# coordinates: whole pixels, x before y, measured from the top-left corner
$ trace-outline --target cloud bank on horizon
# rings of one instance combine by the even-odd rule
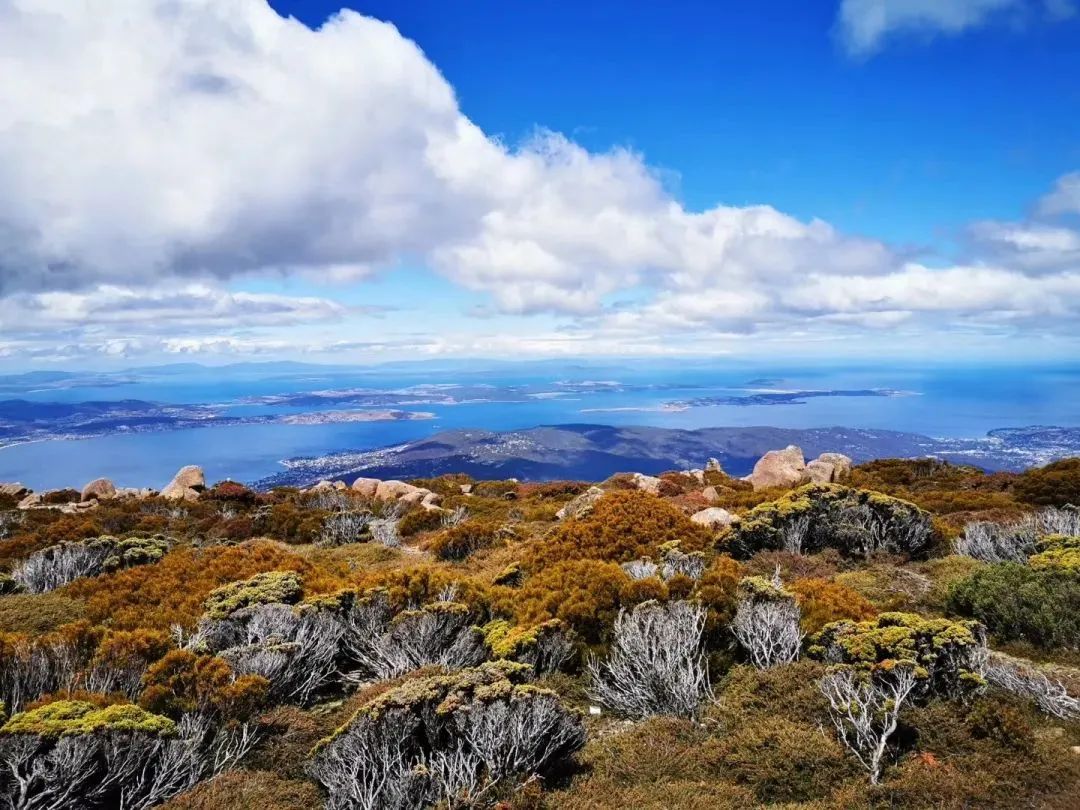
[[[1066,174],[1018,221],[972,221],[964,255],[950,261],[920,256],[876,238],[844,233],[826,221],[797,218],[766,204],[688,209],[640,153],[622,147],[594,153],[560,133],[541,130],[522,144],[507,145],[469,120],[440,70],[392,25],[345,10],[315,29],[278,14],[262,0],[113,0],[106,5],[47,0],[0,0],[0,75],[20,77],[0,86],[0,355],[19,364],[99,355],[356,353],[369,359],[420,354],[640,354],[739,351],[748,344],[798,347],[891,331],[1005,334],[1020,328],[1071,336],[1080,305],[1080,173]],[[848,52],[866,57],[900,31],[959,33],[1023,4],[1012,0],[842,0],[836,21]],[[424,310],[410,294],[401,314],[364,303],[365,290],[378,279],[423,266],[480,303],[443,328],[423,330]],[[1066,15],[1072,6],[1061,1],[1037,4],[1045,15]],[[297,279],[306,294],[288,292]]]

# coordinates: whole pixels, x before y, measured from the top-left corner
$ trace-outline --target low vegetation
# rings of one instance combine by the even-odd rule
[[[15,808],[415,808],[865,808],[1073,807],[1080,792],[1080,512],[1080,459],[1013,476],[929,460],[882,460],[856,467],[844,483],[760,491],[712,469],[702,478],[675,472],[647,480],[621,475],[603,483],[478,481],[459,475],[417,481],[438,503],[377,501],[345,488],[254,490],[224,481],[190,502],[147,497],[103,500],[95,508],[63,511],[72,494],[53,495],[57,508],[0,511],[0,806]],[[732,513],[732,525],[703,525],[690,517],[709,505]]]

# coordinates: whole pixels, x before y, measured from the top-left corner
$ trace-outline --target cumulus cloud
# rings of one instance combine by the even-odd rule
[[[84,349],[106,355],[365,351],[411,353],[579,353],[672,351],[676,334],[689,346],[767,331],[788,334],[927,323],[940,316],[1006,318],[1074,312],[1076,230],[1045,219],[1022,223],[980,223],[971,230],[977,255],[957,269],[914,264],[881,241],[842,233],[825,221],[798,219],[767,205],[688,210],[640,154],[624,148],[594,154],[560,134],[543,131],[513,147],[486,135],[461,112],[452,88],[425,55],[392,26],[352,12],[340,12],[316,30],[275,13],[263,0],[116,0],[100,5],[51,0],[0,0],[0,75],[20,77],[0,84],[0,331],[35,336],[35,343],[5,344],[4,352],[46,353],[51,329],[53,357]],[[341,321],[357,313],[326,298],[234,292],[236,276],[293,277],[339,285],[364,285],[373,274],[400,264],[426,264],[456,284],[482,295],[504,314],[555,313],[562,328],[533,335],[378,336],[372,340],[353,324],[296,340],[282,329]],[[1012,4],[1003,0],[881,0],[875,4],[844,0],[841,26],[866,50],[894,30],[924,27],[957,32]],[[1080,175],[1067,175],[1038,205],[1044,216],[1080,212]]]
[[[420,256],[460,285],[491,294],[504,312],[595,312],[605,295],[644,282],[687,288],[706,281],[736,284],[827,264],[848,271],[888,265],[888,251],[880,244],[844,238],[823,222],[802,223],[766,206],[689,212],[673,198],[641,156],[622,149],[594,155],[561,136],[545,132],[514,150],[486,136],[459,111],[452,89],[416,46],[387,24],[344,11],[315,31],[278,15],[261,0],[179,0],[169,3],[117,0],[104,8],[53,0],[17,0],[0,6],[0,71],[23,78],[0,86],[0,291],[72,289],[102,283],[130,285],[166,277],[285,272],[352,282],[405,256]]]
[[[100,282],[133,283],[167,275],[229,275],[251,271],[377,267],[411,251],[422,251],[470,226],[479,212],[440,164],[472,128],[459,111],[452,90],[418,48],[387,24],[349,12],[339,13],[317,31],[278,15],[262,0],[111,0],[106,5],[58,0],[10,0],[0,4],[0,74],[19,79],[0,83],[0,290],[70,288]]]
[[[1035,13],[1054,19],[1069,17],[1075,10],[1071,0],[841,0],[836,28],[848,53],[859,56],[867,56],[879,50],[886,39],[896,34],[920,34],[926,36],[937,34],[954,35],[987,23],[1009,12],[1017,14]]]

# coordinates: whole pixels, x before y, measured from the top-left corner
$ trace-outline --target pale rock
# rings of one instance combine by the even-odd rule
[[[700,484],[705,484],[705,471],[700,469],[687,470],[687,474],[693,478]]]
[[[43,499],[41,493],[30,493],[21,499],[17,505],[17,508],[22,509],[29,509],[34,508],[40,505]]]
[[[755,490],[773,487],[796,487],[810,482],[802,449],[794,445],[790,445],[784,449],[769,451],[755,464],[753,471],[748,478]]]
[[[206,486],[205,477],[202,468],[196,465],[188,465],[179,470],[172,480],[160,493],[161,497],[172,500],[197,500]]]
[[[402,500],[405,496],[414,493],[421,493],[415,500],[418,502],[426,491],[405,482],[391,479],[393,480],[380,481],[375,489],[374,497],[379,500]]]
[[[567,504],[556,513],[556,519],[562,520],[582,517],[592,511],[597,501],[604,496],[605,492],[599,487],[593,486]]]
[[[469,483],[460,485],[460,490],[462,494],[468,496],[472,494],[473,484]]]
[[[834,481],[836,472],[835,466],[829,462],[823,461],[819,458],[811,461],[807,463],[806,469],[812,483],[830,483]]]
[[[354,480],[351,486],[352,490],[365,497],[375,497],[377,489],[381,481],[375,478],[365,478],[361,477]]]
[[[690,520],[695,523],[706,526],[712,529],[718,529],[732,524],[735,520],[735,516],[723,508],[715,507],[711,507],[700,511],[691,516]]]
[[[832,481],[837,482],[846,479],[851,473],[853,465],[853,460],[844,454],[827,452],[820,454],[817,460],[823,462],[832,464],[834,468]]]
[[[20,500],[31,494],[31,490],[24,485],[18,482],[10,482],[8,483],[0,483],[0,495],[5,495]]]
[[[711,457],[707,461],[704,472],[724,473],[724,472],[718,459]]]
[[[660,489],[662,482],[660,478],[635,472],[631,476],[637,489],[655,495],[659,494]]]
[[[720,499],[719,492],[715,486],[707,486],[702,492],[703,497],[710,503],[717,503]]]
[[[81,492],[81,501],[88,501],[92,499],[102,500],[114,498],[117,494],[117,490],[113,482],[106,478],[98,478],[85,485]]]

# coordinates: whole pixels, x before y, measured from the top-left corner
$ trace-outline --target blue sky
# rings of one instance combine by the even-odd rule
[[[487,132],[517,143],[539,125],[562,132],[596,152],[620,145],[643,151],[651,165],[678,173],[677,190],[689,208],[702,209],[720,202],[736,205],[768,203],[801,218],[820,217],[846,230],[913,245],[940,244],[972,219],[1017,219],[1059,177],[1080,164],[1080,19],[1053,25],[1039,15],[1017,19],[1008,14],[960,37],[920,31],[891,40],[871,57],[848,57],[836,30],[836,3],[766,0],[760,3],[672,2],[510,3],[486,0],[457,4],[429,0],[350,3],[353,8],[392,23],[420,45],[457,91],[462,110]],[[341,3],[273,1],[274,8],[317,26]]]
[[[1074,358],[1080,285],[1080,14],[1069,0],[838,0],[834,2],[658,3],[353,2],[266,0],[179,0],[171,8],[121,0],[97,15],[57,0],[0,5],[0,67],[28,78],[0,94],[0,218],[0,363],[4,368],[281,358],[367,362],[421,356],[676,355]]]

